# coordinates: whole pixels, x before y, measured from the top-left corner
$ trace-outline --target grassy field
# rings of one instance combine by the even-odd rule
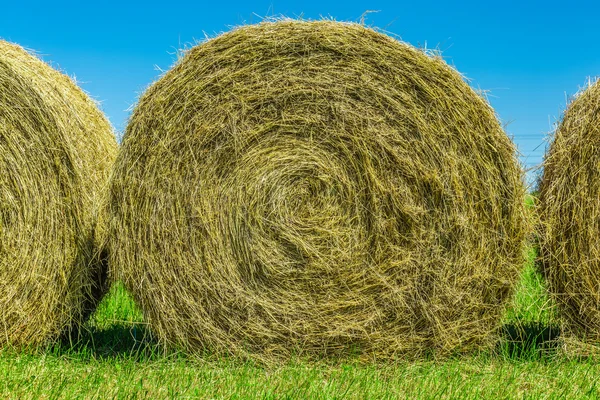
[[[584,360],[569,360],[557,354],[548,340],[557,337],[556,314],[545,293],[542,280],[533,268],[531,251],[530,260],[512,305],[506,314],[503,331],[504,340],[497,352],[437,361],[399,362],[393,364],[370,366],[348,363],[334,365],[293,362],[277,368],[264,368],[238,362],[190,359],[181,354],[161,352],[148,334],[141,314],[122,287],[116,286],[103,302],[91,322],[84,341],[75,345],[63,344],[36,355],[6,350],[0,351],[0,398],[154,398],[309,398],[313,399],[370,398],[449,398],[456,399],[491,398],[599,398],[597,385],[600,377],[600,364]]]

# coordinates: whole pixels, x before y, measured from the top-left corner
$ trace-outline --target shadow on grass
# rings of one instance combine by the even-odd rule
[[[519,359],[528,359],[542,357],[551,355],[555,353],[558,345],[558,340],[560,336],[560,329],[556,326],[550,326],[539,323],[518,323],[514,324],[507,324],[502,327],[502,339],[499,345],[501,354],[504,354],[510,358]]]
[[[61,353],[82,356],[87,356],[98,359],[116,358],[120,358],[124,357],[135,360],[143,361],[167,355],[145,324],[139,323],[137,324],[122,324],[112,325],[106,328],[99,328],[92,326],[83,328],[68,335],[64,335],[56,350]]]

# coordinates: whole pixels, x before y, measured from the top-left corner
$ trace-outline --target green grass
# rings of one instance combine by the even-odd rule
[[[558,317],[556,308],[552,303],[548,295],[543,277],[535,270],[534,263],[536,252],[533,248],[528,251],[528,262],[517,288],[511,305],[506,312],[505,321],[508,324],[542,324],[548,326],[556,324]]]
[[[358,398],[459,398],[600,398],[597,389],[600,365],[588,360],[569,360],[557,354],[547,339],[558,334],[556,312],[545,292],[543,281],[532,266],[535,255],[532,250],[518,290],[506,314],[503,331],[504,339],[497,352],[437,361],[427,360],[415,362],[404,361],[381,365],[361,365],[350,362],[337,364],[292,362],[283,366],[265,368],[233,361],[191,359],[182,354],[161,352],[149,333],[141,314],[122,286],[117,285],[100,306],[81,342],[73,344],[65,343],[38,354],[21,353],[10,350],[0,351],[0,398],[154,398],[313,398],[317,399]]]

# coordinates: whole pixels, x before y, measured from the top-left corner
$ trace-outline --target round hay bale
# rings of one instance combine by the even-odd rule
[[[103,232],[96,225],[98,203],[103,187],[105,192],[109,170],[116,155],[117,146],[111,127],[96,106],[72,81],[20,47],[0,40],[0,345],[35,346],[49,343],[84,319],[99,298],[103,289],[101,280],[106,274],[106,263],[103,268],[97,245]]]
[[[559,308],[565,332],[591,341],[600,342],[600,179],[600,93],[600,83],[596,82],[583,91],[570,103],[558,125],[543,164],[544,168],[539,185],[540,253],[540,266],[548,282],[549,289]]]
[[[110,267],[138,301],[155,332],[165,344],[192,350],[269,360],[301,353],[309,355],[360,353],[364,358],[377,359],[432,350],[441,353],[489,346],[520,271],[526,227],[524,216],[524,187],[513,144],[501,128],[492,109],[444,61],[361,25],[335,22],[277,21],[239,28],[195,47],[141,97],[128,125],[111,182]]]

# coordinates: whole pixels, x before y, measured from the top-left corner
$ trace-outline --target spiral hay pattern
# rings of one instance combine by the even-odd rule
[[[558,126],[544,162],[544,171],[540,184],[539,214],[541,222],[540,247],[541,267],[548,281],[550,290],[559,307],[566,332],[574,337],[569,340],[583,339],[589,343],[600,343],[600,236],[600,183],[598,179],[600,160],[600,83],[596,82],[583,91],[571,102]]]
[[[501,313],[517,279],[522,262],[525,231],[522,178],[513,145],[501,128],[490,106],[465,83],[459,74],[441,60],[361,25],[324,21],[315,22],[286,20],[239,28],[195,47],[143,95],[128,125],[111,184],[110,263],[115,278],[122,279],[141,306],[158,337],[166,344],[191,350],[234,355],[267,361],[292,355],[336,355],[359,352],[364,359],[380,359],[432,350],[440,354],[491,345]]]
[[[0,41],[0,345],[35,346],[48,343],[83,320],[102,292],[102,265],[97,248],[98,240],[102,240],[102,229],[95,227],[100,189],[106,187],[109,169],[116,156],[117,146],[110,126],[91,100],[69,79],[16,45]]]

